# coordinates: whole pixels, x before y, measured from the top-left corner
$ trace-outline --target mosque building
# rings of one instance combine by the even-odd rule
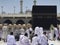
[[[3,23],[14,24],[19,24],[20,23],[21,24],[32,23],[32,11],[28,10],[27,9],[25,13],[23,13],[23,0],[20,0],[20,13],[18,14],[15,13],[15,6],[14,9],[14,14],[7,14],[4,12],[3,11],[3,6],[1,7],[2,9],[2,14],[0,14],[0,23],[5,24]],[[60,13],[58,14],[57,15],[58,20],[60,20]],[[38,0],[34,0],[33,2],[35,6],[37,2],[37,1]]]

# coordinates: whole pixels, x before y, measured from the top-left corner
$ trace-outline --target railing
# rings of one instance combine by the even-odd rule
[[[32,17],[32,15],[30,14],[0,14],[0,17]]]
[[[32,17],[32,14],[0,14],[0,17]],[[56,15],[58,16],[56,17],[60,17],[60,13]]]

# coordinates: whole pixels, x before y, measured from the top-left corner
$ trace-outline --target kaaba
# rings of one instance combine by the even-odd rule
[[[57,6],[53,5],[34,5],[32,8],[32,25],[33,29],[37,26],[42,27],[46,30],[49,30],[51,24],[54,24],[52,25],[57,26]]]

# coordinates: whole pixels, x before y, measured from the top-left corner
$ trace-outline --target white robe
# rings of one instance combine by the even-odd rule
[[[30,42],[28,37],[24,36],[22,40],[23,45],[30,45]]]
[[[51,40],[51,31],[48,35],[48,39]]]
[[[38,43],[41,44],[41,39],[43,34],[40,34],[38,37]]]
[[[40,35],[43,34],[43,27],[40,27],[40,31],[39,29]]]
[[[58,35],[59,35],[58,33],[58,29],[56,28],[54,28],[54,32],[56,36],[55,39],[57,40],[58,39]]]
[[[54,34],[54,30],[51,30],[51,40],[53,40]]]
[[[14,34],[15,37],[19,32],[19,30],[17,29],[15,29]]]
[[[16,45],[15,37],[12,35],[8,35],[7,38],[7,45]]]
[[[20,45],[23,45],[22,38],[23,40],[24,35],[20,35],[19,37],[19,41]]]
[[[21,27],[20,32],[21,34],[25,34],[25,30],[22,28]]]
[[[35,33],[34,34],[40,35],[40,28],[39,27],[35,27]]]
[[[41,43],[40,41],[41,45],[47,45],[48,43],[47,37],[43,34],[41,37]]]
[[[32,38],[32,44],[30,45],[38,45],[38,37],[36,36]]]
[[[33,30],[30,26],[29,30],[32,32]]]
[[[30,30],[32,32],[33,31],[32,28],[30,28],[26,30],[27,35],[28,33],[28,38],[30,38]]]
[[[38,32],[39,32],[38,35],[38,44],[41,44],[42,43],[41,39],[42,41],[43,33],[43,27],[39,27],[41,28],[37,28],[39,29]]]
[[[27,28],[26,33],[28,34],[28,38],[30,38],[29,28],[28,30]]]
[[[8,34],[8,26],[3,26],[2,29],[3,32],[2,37],[4,39],[6,39]]]

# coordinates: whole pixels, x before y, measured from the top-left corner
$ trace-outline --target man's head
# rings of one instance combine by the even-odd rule
[[[28,34],[26,32],[25,35],[26,36],[28,37]]]
[[[13,32],[10,32],[10,35],[13,35]]]
[[[46,35],[46,32],[43,32],[44,35]]]
[[[38,36],[36,33],[34,36]]]

